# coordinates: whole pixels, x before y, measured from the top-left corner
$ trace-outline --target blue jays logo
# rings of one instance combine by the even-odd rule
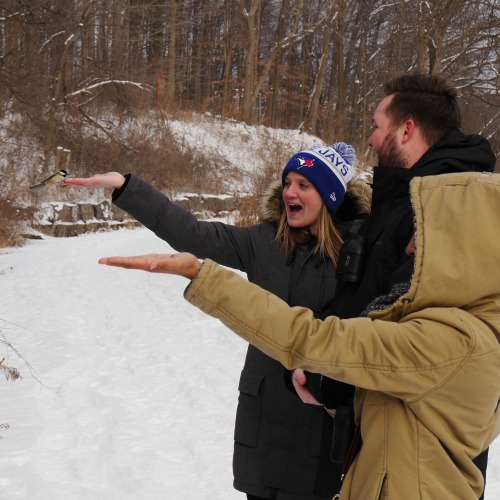
[[[298,170],[303,167],[312,167],[314,164],[314,159],[306,159],[298,157],[297,160],[298,164],[297,169]]]

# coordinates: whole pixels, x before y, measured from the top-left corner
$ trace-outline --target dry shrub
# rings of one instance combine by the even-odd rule
[[[7,247],[21,245],[24,239],[24,230],[31,218],[30,214],[31,210],[27,209],[23,209],[14,205],[11,201],[0,198],[0,247]]]
[[[226,194],[235,176],[241,175],[225,159],[215,153],[208,155],[193,149],[185,141],[174,136],[164,115],[160,113],[141,117],[126,118],[108,113],[111,118],[104,120],[105,113],[101,109],[100,126],[96,127],[84,120],[77,121],[67,120],[64,127],[58,127],[55,143],[71,151],[71,158],[68,167],[71,176],[82,177],[109,171],[131,172],[153,184],[156,188],[171,195],[179,192]],[[3,181],[0,191],[0,246],[11,246],[22,242],[25,222],[32,222],[27,213],[7,200],[13,200],[33,211],[45,201],[76,202],[89,197],[110,196],[101,190],[50,189],[34,194],[30,192],[29,185],[39,181],[55,168],[55,147],[52,159],[43,160],[43,144],[35,139],[40,135],[32,131],[29,147],[5,148],[5,154],[0,164]],[[22,135],[22,124],[11,121],[9,143],[29,143]],[[220,215],[231,202],[221,201],[205,201],[205,206],[216,204],[221,205],[208,210]]]
[[[258,223],[260,219],[260,205],[262,195],[269,185],[277,180],[281,179],[281,174],[284,167],[292,155],[296,153],[280,141],[274,140],[270,136],[264,141],[267,145],[266,149],[260,151],[262,168],[257,170],[251,180],[251,192],[250,196],[240,198],[237,207],[238,213],[233,222],[237,225],[246,226]],[[268,134],[267,128],[262,132]]]
[[[21,378],[20,372],[15,368],[7,365],[5,363],[5,358],[1,360],[0,361],[0,372],[2,372],[5,376],[7,380],[11,380],[13,381],[17,380]]]
[[[66,141],[72,151],[72,158],[80,165],[77,174],[86,176],[101,172],[116,171],[123,173],[131,172],[153,184],[158,189],[172,193],[179,191],[189,191],[219,193],[227,186],[224,179],[235,175],[235,171],[224,158],[213,155],[208,157],[190,147],[181,139],[176,138],[171,131],[165,118],[160,113],[157,115],[135,118],[128,122],[122,122],[121,129],[115,125],[115,132],[106,137],[101,134],[75,134],[75,141]]]
[[[186,208],[206,217],[226,216],[236,224],[248,225],[258,222],[260,197],[269,182],[280,177],[283,166],[294,152],[266,129],[248,131],[248,135],[258,133],[261,141],[266,147],[254,149],[261,165],[248,180],[248,174],[231,165],[228,160],[216,151],[201,151],[191,146],[192,137],[184,137],[171,131],[172,117],[160,111],[140,111],[134,106],[135,113],[116,102],[113,108],[88,110],[86,114],[61,114],[52,142],[71,151],[71,160],[68,168],[71,176],[82,177],[110,171],[136,174],[170,196],[180,193],[198,193],[197,198],[188,200]],[[97,201],[110,195],[106,190],[81,190],[52,188],[34,195],[28,189],[29,184],[36,182],[53,170],[55,162],[55,148],[46,148],[41,130],[37,132],[34,124],[24,128],[22,117],[15,128],[11,119],[11,142],[27,144],[21,148],[7,148],[1,171],[4,181],[0,189],[2,224],[0,231],[0,245],[12,245],[21,231],[21,220],[31,221],[25,214],[21,214],[5,200],[10,199],[35,209],[43,202],[56,200],[64,202]],[[220,199],[201,196],[207,194],[218,195],[233,192],[236,185],[247,194],[240,197]],[[14,175],[20,164],[24,166],[22,182]],[[219,136],[216,140],[231,142],[235,139],[228,133],[228,137]],[[44,153],[53,149],[52,157],[45,158]],[[180,122],[189,120],[189,116],[178,116]]]
[[[7,364],[4,357],[0,361],[0,373],[4,375],[7,381],[14,381],[22,379],[21,375],[18,369]],[[0,344],[4,344],[10,347],[10,343],[4,338],[3,333],[0,333],[1,337],[0,340]],[[0,423],[0,429],[9,429],[10,425],[7,423]],[[0,434],[0,440],[2,437]]]
[[[259,205],[260,201],[259,196],[255,195],[239,198],[239,201],[236,206],[236,215],[234,218],[234,224],[240,226],[248,226],[253,225],[259,223]]]

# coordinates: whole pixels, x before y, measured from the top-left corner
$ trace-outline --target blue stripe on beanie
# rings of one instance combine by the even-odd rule
[[[344,198],[348,183],[353,177],[352,165],[355,160],[355,152],[353,147],[344,143],[336,143],[332,146],[315,146],[309,149],[293,155],[284,168],[282,175],[282,183],[284,186],[286,175],[291,171],[295,171],[309,180],[314,186],[320,195],[331,214],[335,215]]]

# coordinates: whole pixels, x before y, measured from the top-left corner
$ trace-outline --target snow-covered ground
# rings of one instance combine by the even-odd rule
[[[89,235],[65,239],[46,238],[0,255],[0,331],[31,366],[19,359],[13,350],[0,343],[0,359],[20,370],[24,379],[13,382],[0,379],[0,498],[35,500],[237,499],[243,496],[232,489],[232,432],[237,396],[237,383],[246,347],[243,341],[225,331],[224,327],[191,306],[181,296],[187,282],[179,278],[113,269],[96,264],[100,256],[172,250],[147,230],[139,229]]]
[[[243,495],[232,488],[232,439],[238,379],[246,348],[246,344],[222,326],[187,303],[181,296],[187,282],[181,278],[106,267],[97,264],[98,257],[171,251],[169,247],[144,228],[88,235],[64,239],[48,238],[0,253],[0,331],[25,360],[20,359],[12,349],[0,343],[0,359],[20,369],[23,379],[13,382],[0,379],[0,498],[12,500],[123,500],[244,499]],[[491,449],[486,499],[500,499],[500,444],[498,440]]]

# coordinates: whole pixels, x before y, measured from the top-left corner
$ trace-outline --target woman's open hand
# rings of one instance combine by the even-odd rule
[[[87,178],[78,178],[66,177],[61,185],[68,187],[93,187],[117,189],[121,188],[125,182],[125,177],[121,174],[117,172],[110,172],[103,174],[97,174]]]
[[[118,256],[102,258],[98,261],[101,264],[128,269],[133,269],[146,271],[156,273],[163,273],[181,276],[189,279],[193,279],[201,268],[202,264],[194,255],[185,252],[174,254],[151,254],[140,256],[122,257]]]

